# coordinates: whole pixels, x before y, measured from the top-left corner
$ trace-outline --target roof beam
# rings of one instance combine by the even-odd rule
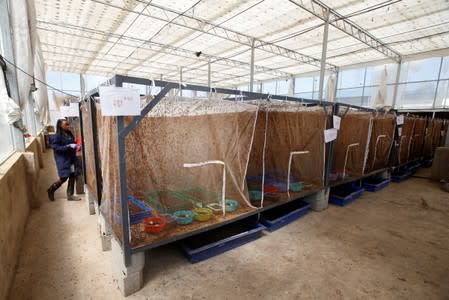
[[[287,0],[300,7],[324,21],[326,21],[326,11],[329,10],[329,24],[367,45],[371,48],[376,50],[388,57],[397,62],[401,61],[401,54],[399,53],[358,25],[349,20],[325,4],[318,0]]]
[[[243,45],[247,46],[251,49],[254,39],[254,47],[264,51],[278,56],[282,56],[302,63],[314,65],[318,68],[322,65],[319,59],[306,55],[290,49],[243,34],[212,23],[200,18],[191,16],[153,3],[151,3],[147,6],[159,9],[163,11],[172,13],[177,15],[176,19],[171,20],[165,15],[151,12],[151,10],[147,10],[147,14],[143,13],[140,15],[166,22],[170,22],[172,24],[214,36]],[[96,0],[90,0],[97,3],[128,11],[128,12],[137,14],[136,11],[102,1]],[[327,69],[334,70],[337,66],[327,63],[326,66]],[[146,1],[137,0],[140,2],[148,4]]]
[[[96,29],[78,26],[65,23],[47,22],[48,21],[37,20],[37,29],[49,31],[56,33],[60,33],[69,35],[82,37],[88,39],[106,43],[108,38],[112,37],[121,39],[117,43],[118,45],[129,46],[125,41],[136,42],[143,44],[138,48],[145,49],[181,57],[194,58],[207,63],[210,61],[218,62],[227,66],[243,68],[249,68],[251,63],[244,62],[237,60],[221,57],[209,55],[204,53],[197,59],[195,53],[196,52],[180,48],[153,42],[149,42],[143,39],[134,38],[111,33],[104,32]],[[262,73],[267,73],[272,74],[277,77],[288,77],[292,74],[274,69],[257,65],[255,65],[255,71]],[[99,39],[92,36],[92,34],[97,34],[103,37]],[[82,35],[77,35],[73,30],[81,31]],[[50,28],[55,25],[58,29]]]

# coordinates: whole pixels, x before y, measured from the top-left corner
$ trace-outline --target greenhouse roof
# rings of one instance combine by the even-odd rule
[[[297,0],[135,0],[35,0],[36,25],[47,70],[85,73],[106,76],[117,74],[202,84],[207,84],[209,73],[212,86],[235,86],[249,82],[252,57],[254,53],[254,81],[260,81],[290,76],[320,70],[325,23],[329,20],[326,69],[333,70],[337,67],[388,59],[392,63],[412,55],[449,48],[449,5],[446,0],[392,0],[388,1],[360,0],[317,1]]]

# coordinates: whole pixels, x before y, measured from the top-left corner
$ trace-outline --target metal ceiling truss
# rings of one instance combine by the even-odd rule
[[[49,22],[41,20],[37,20],[37,29],[57,33],[70,35],[97,41],[100,42],[108,42],[108,38],[114,37],[121,40],[117,41],[117,45],[130,46],[126,41],[143,44],[139,48],[176,56],[192,59],[197,59],[207,63],[210,61],[232,67],[246,68],[250,69],[250,63],[244,62],[237,60],[204,54],[202,54],[200,58],[196,58],[196,53],[193,51],[171,46],[153,42],[147,42],[146,40],[109,33],[95,29],[63,23]],[[256,72],[272,74],[278,78],[291,76],[292,74],[271,68],[255,65]],[[105,38],[96,38],[92,37],[92,34],[97,34]],[[81,32],[81,34],[74,34],[71,30],[76,30]],[[58,29],[50,28],[55,25]]]
[[[142,13],[141,16],[149,17],[160,21],[169,22],[176,25],[207,34],[250,47],[250,48],[254,45],[255,48],[278,56],[282,56],[305,64],[310,64],[320,68],[322,62],[318,59],[287,48],[283,47],[237,32],[209,22],[206,20],[188,15],[153,3],[148,3],[145,1],[137,0],[141,3],[148,4],[148,7],[153,7],[168,12],[176,14],[176,19],[171,19],[166,15],[152,13],[150,9],[146,9],[147,13]],[[136,11],[112,4],[107,2],[96,0],[91,0],[91,1],[133,13],[138,14]],[[331,64],[327,63],[326,68],[330,70],[335,70],[336,66]]]
[[[367,45],[371,48],[378,51],[387,57],[397,62],[401,62],[401,54],[396,51],[361,27],[348,19],[320,1],[316,0],[287,0],[300,7],[324,21],[326,21],[327,13],[329,10],[329,24]]]
[[[100,54],[105,54],[105,53],[93,51],[94,50],[80,49],[74,48],[57,45],[52,45],[45,43],[41,43],[42,47],[42,52],[45,53],[60,55],[64,55],[83,58],[92,58],[92,56],[84,56],[84,54],[91,54],[95,55]],[[168,72],[172,72],[178,69],[177,65],[158,62],[152,62],[149,64],[145,64],[140,66],[146,67],[150,67],[159,69]],[[101,61],[117,63],[126,58],[126,56],[118,55],[110,53],[106,56],[116,58],[116,60],[105,59],[104,56],[97,60]],[[60,51],[51,50],[52,48],[56,48],[64,50],[66,52],[58,52]],[[134,58],[128,58],[129,60]]]

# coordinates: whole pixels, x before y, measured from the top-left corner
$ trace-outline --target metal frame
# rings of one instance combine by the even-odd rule
[[[118,150],[120,186],[121,212],[123,237],[121,238],[125,264],[129,265],[131,261],[131,254],[160,246],[180,239],[216,228],[256,214],[282,204],[295,200],[293,199],[270,205],[241,215],[237,217],[189,232],[185,234],[135,248],[131,248],[129,244],[129,227],[128,216],[126,173],[125,150],[125,138],[139,123],[145,116],[170,90],[175,89],[209,92],[211,87],[195,85],[180,85],[177,83],[158,80],[153,80],[119,75],[115,75],[109,82],[112,85],[119,87],[126,83],[145,85],[152,86],[154,81],[154,86],[162,87],[162,90],[143,109],[140,116],[135,116],[125,127],[123,116],[117,116],[117,122]],[[282,100],[301,102],[308,106],[313,105],[329,106],[334,107],[334,103],[329,102],[298,98],[289,96],[273,95],[222,88],[214,88],[214,92],[242,97],[246,100],[257,99],[269,99]],[[92,120],[94,119],[93,110],[94,105],[93,96],[98,95],[98,88],[88,92],[84,99],[90,102],[90,116]],[[300,197],[304,197],[317,192],[317,190],[301,192]],[[96,123],[92,128],[92,133],[95,138],[96,135]],[[96,164],[99,157],[95,157]],[[97,197],[101,196],[100,193]]]
[[[322,20],[327,22],[328,17],[331,25],[347,34],[381,53],[391,59],[397,62],[400,62],[402,55],[396,51],[361,27],[350,21],[342,15],[322,2],[317,0],[303,1],[305,0],[288,0],[292,3],[302,8]]]
[[[118,140],[118,165],[120,185],[120,192],[122,227],[123,237],[118,239],[122,241],[122,245],[125,265],[131,264],[131,255],[145,250],[153,248],[203,232],[258,214],[261,212],[286,203],[293,201],[297,198],[284,201],[280,203],[275,203],[265,207],[259,208],[231,219],[188,232],[184,234],[159,241],[147,245],[131,248],[129,243],[130,239],[129,228],[129,216],[127,196],[126,168],[125,155],[125,138],[139,123],[162,99],[170,90],[175,89],[210,92],[210,87],[206,86],[192,85],[179,85],[179,83],[125,76],[119,75],[115,75],[108,83],[117,87],[120,87],[127,83],[152,86],[157,86],[162,88],[155,98],[144,107],[139,116],[135,116],[125,127],[124,116],[117,116],[117,125],[116,129]],[[224,94],[233,95],[238,98],[242,97],[246,100],[259,99],[271,99],[301,102],[308,106],[312,105],[327,107],[331,107],[333,115],[337,112],[339,107],[345,107],[359,110],[372,112],[377,110],[341,103],[337,103],[299,98],[289,96],[271,95],[262,93],[242,91],[224,88],[214,88],[214,92]],[[323,188],[329,187],[329,174],[332,158],[332,152],[333,142],[325,144],[325,164]],[[98,95],[98,88],[91,91],[85,96],[85,100],[90,101],[90,115],[93,119],[92,109],[95,104],[93,100],[93,96]],[[315,193],[319,190],[305,191],[297,196],[301,198]],[[93,127],[93,135],[96,136],[96,123]],[[94,157],[97,163],[98,157]]]
[[[163,14],[152,13],[151,9],[146,9],[147,13],[141,13],[140,15],[186,28],[199,32],[217,37],[253,48],[259,49],[272,54],[289,58],[298,62],[313,65],[320,68],[321,63],[319,59],[298,52],[257,38],[234,31],[200,18],[192,16],[194,14],[183,13],[152,3],[148,3],[145,1],[137,1],[152,7],[168,12],[176,14],[176,18],[171,19],[167,16],[164,18]],[[119,9],[130,13],[140,14],[136,11],[101,1],[95,0],[91,0],[94,2]],[[337,66],[327,63],[326,68],[333,70]]]
[[[395,126],[395,135],[392,140],[392,146],[390,147],[389,162],[387,167],[377,170],[372,171],[368,173],[364,173],[358,176],[354,177],[349,177],[345,179],[340,180],[331,182],[330,177],[332,166],[334,145],[335,141],[330,142],[326,147],[326,162],[325,160],[326,168],[325,187],[329,187],[329,188],[345,184],[354,181],[359,180],[382,172],[388,170],[392,167],[393,158],[392,158],[394,150],[393,149],[393,145],[396,139],[397,131],[397,126]],[[354,109],[359,111],[370,112],[372,113],[377,112],[381,112],[385,110],[381,109],[377,110],[377,109],[359,106],[344,103],[336,102],[333,108],[332,116],[337,115],[342,107],[346,107],[346,109]],[[331,118],[329,128],[333,128],[333,119]],[[391,110],[387,112],[394,114],[397,112],[395,110]],[[369,144],[369,140],[367,146],[367,148]],[[369,136],[368,140],[371,138]]]
[[[127,37],[112,33],[105,32],[97,29],[78,26],[61,22],[49,22],[41,20],[37,20],[37,29],[57,33],[80,37],[101,42],[106,41],[109,37],[121,38],[121,41],[116,43],[121,45],[130,46],[125,42],[127,41],[131,43],[139,43],[138,48],[153,51],[160,53],[168,54],[191,59],[196,57],[196,52],[173,46],[148,41],[143,39]],[[204,53],[197,59],[206,64],[210,62],[215,63],[219,62],[227,66],[234,67],[249,67],[250,63],[218,56],[209,55]],[[263,66],[255,65],[255,70],[259,72],[270,73],[277,77],[288,77],[292,74]],[[103,38],[94,38],[92,34],[97,34],[103,36]],[[81,31],[77,35],[73,30]],[[123,61],[115,61],[119,64],[123,62]],[[100,65],[95,65],[94,67],[103,67]],[[140,61],[135,63],[141,65]],[[115,68],[117,71],[117,66]]]

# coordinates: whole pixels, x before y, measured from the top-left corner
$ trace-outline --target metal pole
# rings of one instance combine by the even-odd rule
[[[14,53],[12,41],[10,22],[9,15],[9,11],[8,0],[0,0],[0,22],[1,40],[1,44],[2,56],[10,62],[15,63]],[[20,106],[19,94],[18,89],[16,68],[12,65],[7,63],[7,67],[5,73],[8,80],[11,96],[12,99]],[[20,152],[25,151],[25,144],[22,132],[17,128],[11,126],[13,144],[15,150]]]
[[[397,72],[396,76],[394,92],[393,99],[392,108],[394,109],[396,105],[397,99],[398,86],[399,86],[400,75],[402,67],[402,58],[401,58],[397,66]]]
[[[338,84],[339,76],[340,68],[336,68],[336,72],[335,83],[334,98],[334,102],[337,102],[337,96]]]
[[[368,67],[365,67],[364,78],[363,86],[362,89],[362,93],[361,102],[360,106],[363,106],[363,102],[365,89],[366,82],[367,68]]]
[[[438,77],[437,81],[436,88],[434,96],[433,104],[432,105],[432,109],[435,109],[436,104],[436,100],[438,92],[438,90],[441,74],[443,62],[443,57],[441,57],[439,70]]]
[[[329,18],[329,9],[327,9],[326,12],[326,18],[323,37],[323,44],[322,49],[321,64],[320,77],[319,92],[319,96],[318,100],[321,101],[323,100],[323,95],[324,79],[326,67],[326,60],[327,48],[328,38]]]
[[[211,63],[209,59],[208,66],[208,87],[211,88]]]
[[[180,82],[179,83],[179,94],[181,98],[182,96],[182,90],[183,72],[182,73],[183,68],[181,66],[179,69]]]
[[[254,80],[255,56],[255,50],[254,43],[255,45],[255,41],[253,38],[251,45],[251,54],[250,71],[250,92],[254,92]]]
[[[295,90],[295,77],[292,75],[289,80],[288,95],[290,96],[294,96]]]
[[[120,194],[121,213],[122,229],[122,240],[123,244],[122,247],[124,258],[124,262],[125,266],[129,266],[131,263],[131,249],[129,243],[129,215],[127,195],[126,161],[125,158],[125,136],[120,134],[125,127],[124,116],[117,116],[116,119],[117,123],[116,124],[117,148],[118,170]],[[123,77],[116,75],[115,78],[115,87],[123,87]]]

